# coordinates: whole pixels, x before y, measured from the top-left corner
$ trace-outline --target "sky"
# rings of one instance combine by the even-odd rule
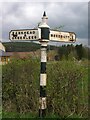
[[[57,0],[53,1],[49,0],[43,1],[45,0],[39,1],[41,0],[34,1],[36,0],[30,1],[32,0],[2,0],[4,1],[0,1],[0,31],[1,29],[0,35],[0,39],[2,42],[9,41],[9,33],[11,30],[26,29],[30,29],[36,27],[39,22],[41,22],[41,19],[43,15],[43,13],[45,10],[48,17],[48,24],[50,27],[51,28],[55,28],[60,26],[64,26],[61,29],[62,31],[66,31],[75,32],[77,37],[77,44],[81,44],[88,45],[88,1],[86,0],[78,0],[78,2],[76,1],[67,0],[63,0],[63,3],[61,0]],[[56,44],[58,44],[57,42]]]

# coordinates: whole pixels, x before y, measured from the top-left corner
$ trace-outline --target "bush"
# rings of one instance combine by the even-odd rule
[[[34,112],[36,115],[38,108],[38,100],[39,94],[37,85],[38,87],[39,85],[39,65],[38,63],[40,62],[33,60],[29,60],[29,59],[24,61],[22,60],[16,59],[18,60],[14,60],[10,63],[4,66],[3,67],[3,81],[2,85],[3,89],[3,110],[6,112],[14,112],[23,113],[21,114],[28,112],[32,112],[30,113]]]
[[[53,64],[49,64],[48,67],[48,78],[47,83],[48,81],[47,87],[48,87],[47,91],[48,97],[47,96],[48,113],[52,113],[63,117],[75,117],[73,116],[82,117],[87,117],[88,105],[88,69],[83,66],[77,62],[67,61],[60,61],[62,62],[57,62]]]
[[[48,75],[47,82],[47,116],[57,116],[66,118],[71,117],[79,117],[77,118],[83,117],[87,117],[88,101],[87,97],[88,97],[88,68],[83,66],[85,65],[78,62],[66,61],[59,61],[57,62],[53,62],[47,63],[47,77]],[[38,104],[39,92],[39,80],[40,68],[40,64],[39,60],[28,59],[24,60],[15,59],[10,63],[6,65],[3,66],[3,76],[2,74],[3,80],[2,86],[3,88],[3,112],[6,113],[10,112],[17,113],[21,113],[19,114],[25,117],[26,112],[36,116],[38,115],[39,102]]]

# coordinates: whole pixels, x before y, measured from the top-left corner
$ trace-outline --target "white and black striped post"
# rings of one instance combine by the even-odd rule
[[[47,109],[46,100],[46,77],[47,79],[46,69],[47,55],[47,44],[49,40],[49,36],[50,30],[49,32],[49,27],[46,23],[47,19],[48,19],[45,12],[44,13],[42,18],[42,22],[39,26],[39,27],[41,30],[41,38],[39,42],[41,43],[41,63],[40,78],[40,91],[39,106],[39,117],[41,118],[45,117],[46,113],[46,107]]]

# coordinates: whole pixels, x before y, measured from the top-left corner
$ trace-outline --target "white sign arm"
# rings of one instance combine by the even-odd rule
[[[31,41],[35,41],[41,38],[38,37],[40,37],[39,34],[39,30],[37,29],[29,29],[25,30],[11,30],[9,34],[9,39],[15,41],[19,40],[17,41],[21,40],[19,41],[23,40],[28,41],[30,40]]]
[[[74,32],[64,32],[60,31],[62,32],[54,30],[50,30],[50,40],[53,42],[75,42],[76,40],[76,36]]]

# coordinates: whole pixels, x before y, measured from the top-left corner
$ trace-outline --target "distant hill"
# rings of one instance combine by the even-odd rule
[[[40,44],[32,43],[34,42],[6,42],[2,44],[5,46],[6,50],[6,52],[25,52],[34,51],[38,49],[40,49]]]
[[[32,42],[4,42],[3,45],[5,46],[6,50],[6,52],[26,52],[35,51],[39,49],[40,49],[40,44],[39,44]],[[48,46],[48,49],[53,50],[58,47],[52,46]]]

